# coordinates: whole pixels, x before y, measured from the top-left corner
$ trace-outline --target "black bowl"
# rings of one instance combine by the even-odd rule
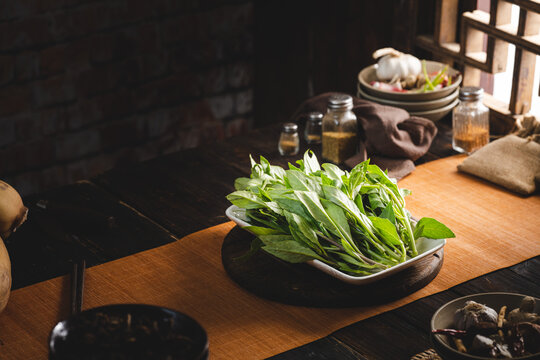
[[[507,313],[520,306],[522,300],[526,295],[511,293],[497,292],[485,293],[471,295],[455,299],[441,306],[434,314],[431,320],[431,330],[438,329],[452,328],[454,313],[459,309],[463,307],[467,301],[474,301],[492,308],[498,311],[503,306],[507,305]],[[447,336],[439,334],[431,334],[431,340],[438,354],[445,360],[488,360],[492,358],[478,356],[462,353],[457,350],[451,345]],[[530,355],[516,358],[513,359],[527,360],[540,359],[540,353]],[[540,299],[536,298],[535,312],[540,313]]]
[[[138,304],[116,304],[89,309],[58,323],[53,329],[49,338],[49,359],[56,359],[156,359],[176,359],[203,360],[208,358],[208,339],[205,330],[191,317],[173,310],[157,306]]]

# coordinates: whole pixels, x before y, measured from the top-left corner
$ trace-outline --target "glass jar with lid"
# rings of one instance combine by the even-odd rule
[[[347,159],[355,155],[358,143],[357,138],[357,119],[355,115],[352,111],[353,105],[353,100],[351,96],[346,94],[337,94],[329,97],[328,109],[322,120],[322,157],[326,160],[337,164],[341,164]]]
[[[455,150],[459,152],[470,154],[489,143],[489,110],[482,102],[484,90],[479,87],[464,87],[460,89],[459,96],[460,102],[458,106],[453,109],[453,134],[452,145]]]
[[[307,117],[304,134],[305,139],[307,143],[311,145],[314,144],[320,144],[322,135],[322,122],[323,114],[320,112],[310,112]]]
[[[279,140],[278,147],[279,153],[283,156],[290,156],[298,154],[300,144],[298,132],[298,125],[294,123],[286,123],[283,124]]]

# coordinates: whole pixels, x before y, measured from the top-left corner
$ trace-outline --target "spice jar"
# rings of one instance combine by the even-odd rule
[[[470,154],[489,143],[489,109],[482,103],[483,93],[483,89],[479,87],[462,87],[459,93],[460,104],[453,110],[453,137],[452,144],[454,149],[459,152]]]
[[[327,112],[324,116],[322,122],[322,157],[326,160],[338,164],[342,163],[347,159],[351,157],[356,153],[357,147],[357,119],[355,115],[352,111],[353,105],[353,100],[351,96],[344,94],[338,94],[330,97]]]
[[[299,151],[299,143],[298,128],[297,124],[293,123],[285,123],[283,125],[279,141],[278,146],[279,153],[283,156],[287,156],[296,155]]]
[[[323,114],[320,112],[310,112],[307,117],[304,136],[307,143],[310,144],[320,144],[322,136],[322,122]]]

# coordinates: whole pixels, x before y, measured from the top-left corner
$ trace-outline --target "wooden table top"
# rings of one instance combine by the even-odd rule
[[[69,273],[74,262],[81,258],[86,259],[88,266],[94,266],[175,241],[193,232],[228,221],[223,210],[229,205],[224,196],[233,191],[234,179],[249,173],[248,154],[263,155],[273,163],[285,165],[296,157],[281,157],[277,151],[278,126],[253,131],[249,136],[233,138],[220,143],[180,152],[146,162],[118,168],[89,181],[85,181],[24,199],[30,210],[29,220],[5,242],[12,260],[13,290]],[[435,309],[448,300],[468,294],[492,291],[509,291],[540,296],[540,260],[538,256],[518,264],[477,278],[436,294],[422,298],[406,306],[366,319],[344,328],[316,341],[274,356],[277,359],[296,359],[308,357],[315,359],[391,359],[406,358],[431,347],[429,336],[429,320]],[[450,134],[448,125],[441,122],[439,135],[428,153],[417,164],[454,154],[449,145]]]

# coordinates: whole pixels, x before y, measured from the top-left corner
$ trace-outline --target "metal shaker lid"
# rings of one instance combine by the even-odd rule
[[[315,111],[313,112],[308,113],[307,117],[307,121],[310,122],[318,123],[322,121],[323,116],[324,115],[320,112]]]
[[[328,108],[333,109],[351,109],[353,106],[353,100],[351,96],[346,94],[335,94],[337,95],[333,95],[329,98],[328,107]]]
[[[282,127],[282,131],[286,133],[293,133],[297,132],[298,129],[298,125],[294,123],[284,123]]]
[[[462,87],[459,92],[459,99],[463,101],[474,101],[479,100],[483,97],[484,89],[480,87],[475,87],[469,86],[467,87]]]

